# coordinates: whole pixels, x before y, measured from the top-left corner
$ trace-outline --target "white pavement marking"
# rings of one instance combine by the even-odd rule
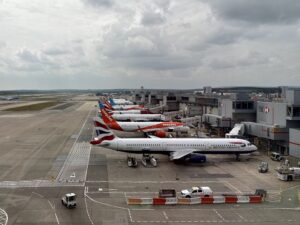
[[[6,225],[8,221],[8,215],[5,210],[4,210],[0,208],[0,225]]]
[[[130,210],[133,211],[152,211],[156,209],[147,208],[143,209],[144,208],[134,208]]]
[[[241,191],[236,187],[229,182],[227,181],[225,181],[221,182],[226,184],[233,189],[238,193],[242,193],[242,191]]]
[[[65,162],[60,171],[56,179],[57,182],[70,182],[68,181],[75,182],[83,182],[86,180],[87,172],[88,165],[90,156],[91,146],[88,142],[84,142],[78,143],[78,140],[88,120],[93,109],[91,109],[88,114],[83,125],[82,126],[74,143],[69,153]],[[70,179],[70,175],[72,175],[77,170],[77,180]],[[80,172],[81,172],[79,175],[78,174]]]
[[[163,214],[166,220],[168,220],[169,219],[165,211],[163,211]]]
[[[92,201],[96,203],[104,205],[110,207],[119,209],[128,210],[128,208],[122,207],[117,206],[102,202],[96,200],[92,198],[87,194],[84,195]]]
[[[85,184],[81,183],[77,183],[73,182],[67,183],[60,183],[50,180],[22,180],[18,181],[1,181],[0,184],[0,188],[16,188],[31,187],[35,188],[40,187],[53,187],[70,186],[82,186]]]
[[[44,196],[38,193],[34,192],[31,193],[39,196],[39,197],[44,198]]]
[[[141,184],[147,183],[158,184],[163,184],[165,183],[170,184],[174,183],[179,184],[177,183],[185,184],[189,184],[192,182],[190,181],[178,181],[174,180],[168,181],[149,181],[151,180],[145,181],[139,181],[121,180],[108,180],[110,181],[105,180],[93,181],[89,180],[91,181],[86,181],[86,183],[124,183]],[[201,181],[201,183],[226,183],[228,182],[222,181]]]
[[[234,213],[236,214],[244,221],[246,221],[246,219],[241,215],[237,212]]]
[[[212,210],[218,215],[218,217],[223,221],[225,221],[224,217],[215,209]]]
[[[53,210],[55,209],[55,205],[53,205],[50,201],[49,199],[48,202],[49,204]]]
[[[132,218],[131,212],[129,208],[128,209],[128,213],[130,221],[130,222],[134,222]]]
[[[56,219],[57,223],[60,224],[58,218],[57,214],[55,213],[54,212]]]
[[[56,181],[61,182],[76,182],[83,183],[86,179],[86,173],[89,161],[91,146],[89,143],[85,142],[80,142],[82,143],[76,143],[72,148],[62,168],[60,173],[56,180]]]
[[[86,186],[84,190],[84,194],[85,198],[84,196],[85,204],[86,212],[90,222],[91,222],[92,225],[94,225],[94,224],[89,213],[87,205],[86,196],[87,198],[86,191]]]

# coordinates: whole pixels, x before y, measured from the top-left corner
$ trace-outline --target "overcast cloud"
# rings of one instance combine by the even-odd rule
[[[0,0],[0,89],[48,89],[71,88],[138,88],[142,85],[147,88],[196,88],[208,85],[215,86],[250,85],[300,85],[300,2],[296,0],[165,0],[140,1],[132,0],[124,1],[104,0]]]

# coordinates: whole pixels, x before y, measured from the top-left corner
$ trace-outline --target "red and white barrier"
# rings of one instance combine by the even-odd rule
[[[173,205],[177,204],[177,198],[166,198],[166,200],[165,204],[168,205]]]
[[[213,197],[214,199],[213,203],[216,204],[220,204],[225,203],[225,197],[223,196],[215,196]]]
[[[249,196],[237,196],[237,203],[249,203],[250,201],[250,200]]]
[[[261,196],[255,195],[248,195],[242,196],[232,195],[228,196],[224,195],[226,196],[211,196],[207,197],[187,198],[157,198],[159,197],[153,198],[127,198],[127,204],[130,205],[176,205],[174,204],[183,205],[206,204],[226,204],[247,203],[261,203],[263,199]]]

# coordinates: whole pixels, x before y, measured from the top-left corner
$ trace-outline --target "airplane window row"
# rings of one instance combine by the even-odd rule
[[[143,147],[148,146],[160,146],[160,144],[127,144],[127,147],[139,146]]]

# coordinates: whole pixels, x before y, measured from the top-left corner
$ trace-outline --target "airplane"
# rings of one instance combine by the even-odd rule
[[[110,98],[109,101],[110,102],[112,106],[117,105],[130,105],[134,104],[132,102],[125,99],[118,99]]]
[[[168,136],[166,132],[188,132],[190,128],[184,124],[180,122],[119,122],[117,121],[109,115],[106,111],[102,109],[102,118],[96,117],[94,119],[94,123],[96,127],[100,127],[107,126],[111,129],[119,131],[132,132],[141,132],[145,134],[152,133],[156,136],[160,137],[164,137]]]
[[[112,118],[113,118],[118,121],[166,121],[166,117],[164,115],[160,114],[111,114]],[[99,112],[100,116],[101,116],[101,111],[100,114]]]
[[[90,144],[103,147],[121,152],[141,154],[162,154],[169,155],[170,160],[180,160],[190,156],[192,154],[200,156],[202,154],[234,154],[238,160],[240,154],[248,154],[256,151],[257,147],[246,140],[241,139],[221,138],[171,138],[163,139],[151,136],[151,138],[119,138],[112,133],[108,126],[105,125],[96,129],[97,136],[90,141]]]
[[[112,114],[151,114],[150,110],[149,113],[146,112],[148,111],[140,110],[112,110],[114,111],[110,110],[108,110],[106,111],[112,115]]]
[[[107,109],[112,110],[139,110],[144,109],[144,106],[140,105],[114,105],[113,107],[109,101],[105,101],[104,104],[105,105]]]
[[[115,111],[109,112],[107,112],[104,105],[101,103],[99,103],[100,112],[100,116],[102,116],[103,112],[105,111],[111,115],[111,117],[118,121],[166,121],[166,117],[164,115],[160,114],[132,114],[128,113],[116,114],[112,113]],[[129,111],[124,111],[127,112]]]

